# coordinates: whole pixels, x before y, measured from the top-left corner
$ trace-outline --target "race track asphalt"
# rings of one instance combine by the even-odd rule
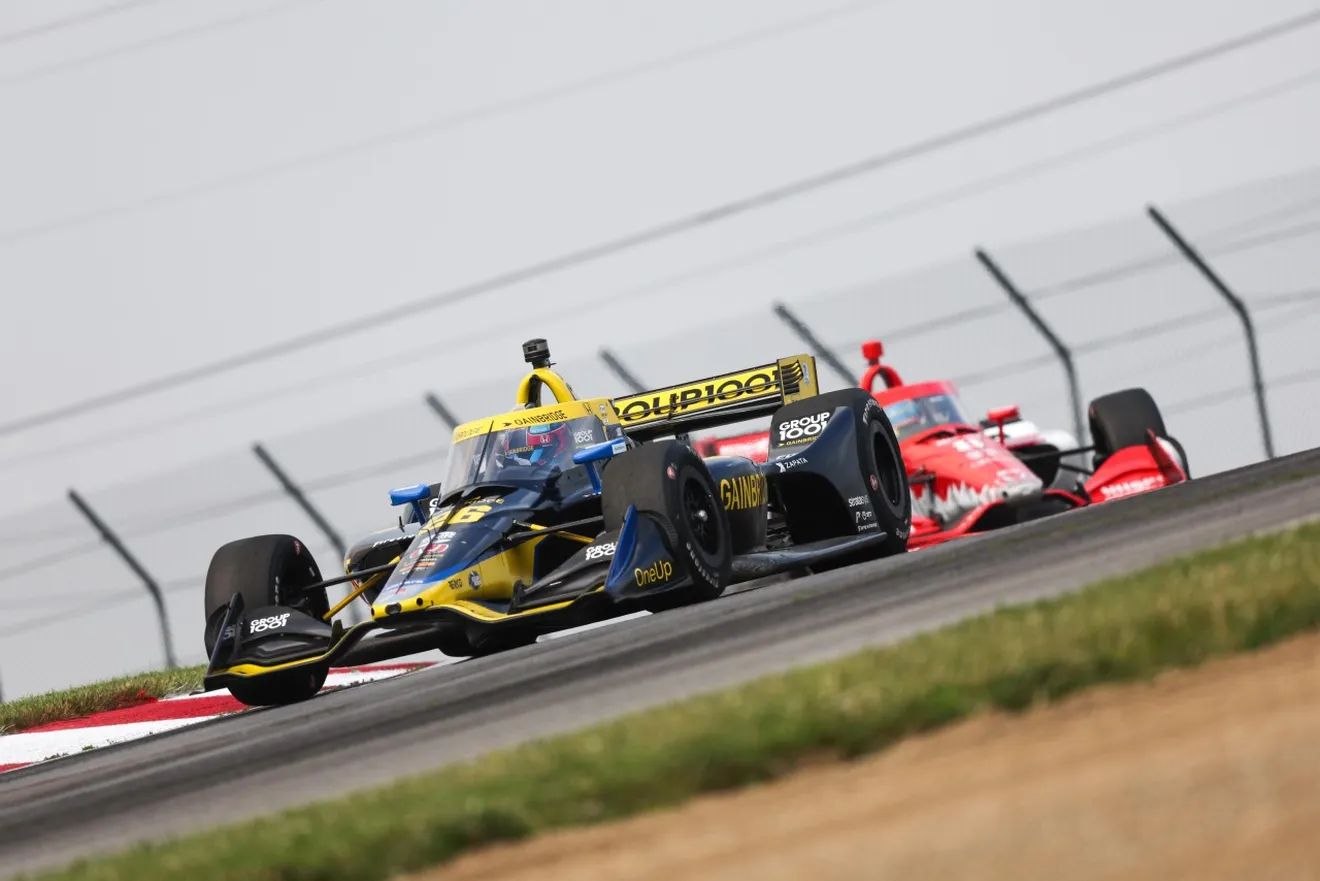
[[[742,591],[711,603],[650,616],[493,656],[330,693],[298,706],[263,710],[20,770],[0,776],[0,866],[5,876],[148,840],[184,833],[379,783],[698,692],[889,642],[1009,603],[1053,595],[1254,531],[1265,531],[1320,514],[1320,451],[1309,451],[1136,497],[894,558]]]

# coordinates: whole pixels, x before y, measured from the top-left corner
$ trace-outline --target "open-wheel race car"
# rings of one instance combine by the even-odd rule
[[[911,495],[896,435],[882,406],[861,388],[819,393],[814,357],[801,354],[738,372],[621,398],[580,399],[552,368],[545,340],[531,340],[522,347],[531,369],[519,385],[513,410],[456,427],[445,478],[440,484],[420,484],[390,491],[391,504],[407,508],[397,525],[362,537],[347,553],[343,575],[325,579],[303,543],[288,535],[260,535],[225,544],[212,557],[205,586],[206,690],[224,687],[250,705],[287,704],[318,692],[332,663],[369,642],[401,655],[434,648],[453,656],[475,656],[527,644],[540,634],[642,609],[654,610],[716,598],[731,584],[783,572],[801,573],[905,552],[911,528]],[[700,457],[675,434],[763,416],[776,438],[759,461],[739,456]],[[372,619],[346,628],[335,615],[358,597],[370,606]],[[325,587],[351,583],[350,593],[332,609]]]
[[[1022,419],[1017,406],[991,410],[983,420],[972,419],[960,400],[955,386],[946,380],[905,383],[894,368],[879,361],[884,352],[880,341],[867,341],[861,348],[868,365],[858,385],[884,408],[898,436],[913,497],[912,549],[1149,491],[1188,480],[1187,456],[1181,444],[1167,433],[1160,410],[1146,389],[1125,389],[1091,400],[1087,411],[1092,444],[1084,447],[1065,430],[1044,431]],[[767,457],[773,444],[791,436],[811,436],[812,426],[696,439],[693,447],[703,456],[741,455],[759,461]]]

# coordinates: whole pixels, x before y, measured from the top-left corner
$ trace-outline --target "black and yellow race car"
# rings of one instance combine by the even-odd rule
[[[820,393],[814,357],[800,354],[738,372],[621,398],[578,399],[552,367],[546,341],[532,340],[522,346],[531,370],[521,382],[513,411],[456,427],[444,481],[392,490],[391,503],[409,510],[396,526],[365,536],[347,553],[342,576],[326,580],[304,545],[291,535],[260,535],[225,544],[212,556],[205,587],[206,690],[227,687],[239,701],[253,705],[285,704],[308,698],[320,690],[330,665],[367,646],[383,657],[434,648],[453,656],[474,656],[526,644],[542,633],[622,614],[714,599],[730,584],[783,572],[805,572],[904,552],[911,527],[911,496],[897,440],[883,409],[861,388]],[[766,462],[733,456],[699,457],[685,441],[687,432],[763,416],[770,417],[770,449]],[[346,629],[334,616],[357,597],[371,605],[371,619]],[[353,590],[332,609],[325,587],[347,581]]]

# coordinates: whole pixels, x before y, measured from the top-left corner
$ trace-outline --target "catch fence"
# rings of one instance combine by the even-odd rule
[[[804,349],[817,353],[824,389],[853,384],[864,366],[859,347],[866,338],[883,340],[887,361],[906,379],[952,378],[973,413],[1015,402],[1032,422],[1086,432],[1081,415],[1089,397],[1140,384],[1152,392],[1199,476],[1311,447],[1320,439],[1320,409],[1313,404],[1320,375],[1320,169],[1182,204],[1135,207],[1130,217],[1021,244],[970,243],[965,256],[904,275],[749,308],[735,324],[682,322],[630,346],[612,342],[595,357],[571,357],[557,365],[582,396],[611,395],[718,373]],[[344,542],[396,521],[385,495],[391,486],[439,480],[453,422],[507,407],[523,366],[513,347],[498,369],[470,383],[418,388],[414,403],[384,407],[289,436],[253,439],[252,446],[126,485],[78,490],[82,506],[65,497],[0,520],[0,548],[13,563],[0,576],[0,677],[7,697],[167,664],[167,644],[179,664],[203,663],[201,591],[206,566],[216,547],[238,536],[288,531],[302,538],[328,574],[337,570]],[[90,511],[141,566],[136,572],[88,520]],[[143,573],[160,591],[158,609]]]

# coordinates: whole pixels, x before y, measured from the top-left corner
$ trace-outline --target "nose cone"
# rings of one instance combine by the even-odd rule
[[[373,616],[377,618],[426,607],[432,604],[421,595],[434,599],[434,594],[428,592],[448,582],[455,574],[468,567],[484,546],[470,541],[474,532],[484,539],[488,537],[484,531],[471,527],[457,527],[448,531],[419,533],[410,546],[400,557],[399,564],[381,590],[373,604]]]

